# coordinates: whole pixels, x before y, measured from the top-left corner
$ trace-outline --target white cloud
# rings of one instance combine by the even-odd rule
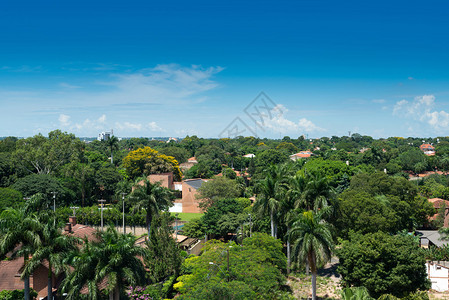
[[[122,122],[124,123],[118,122],[115,123],[115,128],[121,131],[148,131],[146,130],[153,131],[164,131],[161,127],[157,125],[157,123],[153,121],[154,122],[149,122],[148,124],[144,125],[140,123]]]
[[[315,132],[321,132],[326,130],[317,126],[311,121],[305,118],[301,118],[297,123],[285,118],[284,116],[289,110],[282,105],[278,105],[273,109],[271,111],[271,118],[264,118],[264,126],[269,129],[274,131],[283,133],[292,132],[308,132],[306,133]]]
[[[106,119],[106,115],[104,114],[98,118],[98,122],[101,123],[105,123]]]
[[[156,122],[153,121],[153,122],[148,123],[148,128],[152,131],[162,131],[162,128],[157,125]]]
[[[66,126],[70,125],[70,116],[64,114],[60,114],[58,119],[61,125],[62,126]]]
[[[135,131],[141,131],[143,126],[141,125],[143,124],[137,123],[126,122],[120,123],[121,122],[116,122],[115,124],[115,128],[116,128],[119,130],[124,131],[128,130]]]
[[[449,128],[449,115],[446,111],[440,110],[442,111],[435,110],[435,95],[424,95],[422,96],[415,97],[413,101],[401,100],[396,103],[393,109],[393,114],[401,117],[408,118],[418,121],[423,122],[428,124],[436,130],[440,130]]]

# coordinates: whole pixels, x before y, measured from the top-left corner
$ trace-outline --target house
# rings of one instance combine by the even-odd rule
[[[196,159],[196,157],[192,157],[190,158],[189,158],[187,162],[181,163],[179,166],[183,172],[189,169],[193,166],[199,162]]]
[[[441,237],[440,233],[436,230],[418,230],[414,233],[420,238],[420,247],[424,248],[428,248],[430,246],[434,246],[439,247],[449,245],[449,241],[447,240],[442,240]]]
[[[439,213],[441,213],[441,210],[444,209],[444,221],[443,226],[448,228],[449,224],[449,201],[439,198],[432,198],[427,200],[434,205],[435,213],[432,217],[428,218],[432,221],[437,219]]]
[[[420,145],[420,150],[423,151],[424,154],[428,156],[434,156],[435,154],[435,148],[430,144],[424,144]]]
[[[24,283],[20,276],[24,267],[24,259],[20,257],[19,258],[0,261],[0,291],[5,290],[14,290],[18,289],[20,290],[24,288]],[[47,292],[49,268],[48,262],[44,261],[30,277],[30,287],[37,291],[38,293],[37,299],[42,299],[47,296]],[[64,229],[63,234],[70,235],[81,238],[87,238],[89,241],[96,240],[95,234],[96,230],[94,228],[76,223],[76,217],[72,216],[69,220]],[[53,273],[53,280],[52,284],[53,288],[53,292],[56,292],[63,278]]]
[[[159,182],[163,188],[164,187],[173,190],[175,189],[173,178],[173,172],[166,172],[168,173],[164,173],[152,174],[148,175],[147,178],[150,183],[154,184],[157,182]],[[144,182],[143,180],[137,183],[142,186],[143,186]],[[132,191],[134,191],[136,187],[132,187]]]
[[[209,181],[204,179],[187,179],[182,182],[182,199],[174,201],[182,204],[182,212],[193,213],[200,213],[203,211],[199,207],[200,200],[196,198],[197,191],[203,183]]]
[[[301,152],[291,155],[290,154],[290,159],[294,161],[299,160],[297,159],[302,159],[311,157],[313,154],[312,152],[308,151],[301,151]]]
[[[256,155],[251,153],[249,154],[243,155],[243,157],[248,158],[254,158],[255,156]]]
[[[435,290],[439,292],[444,292],[449,290],[449,262],[445,261],[426,261],[426,269],[428,277],[431,283],[431,289]]]

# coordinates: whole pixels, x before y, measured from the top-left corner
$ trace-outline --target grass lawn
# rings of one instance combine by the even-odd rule
[[[171,215],[174,216],[177,214],[178,214],[178,216],[181,221],[185,221],[187,222],[192,220],[193,219],[198,219],[200,218],[205,214],[201,213],[176,213],[172,212]]]

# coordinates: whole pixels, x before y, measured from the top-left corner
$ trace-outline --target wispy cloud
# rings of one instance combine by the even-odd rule
[[[70,116],[64,114],[60,114],[58,119],[61,125],[62,126],[66,126],[70,125]]]
[[[435,95],[424,95],[422,96],[415,97],[413,101],[409,101],[404,99],[397,102],[393,109],[393,115],[411,119],[422,122],[426,123],[436,130],[441,130],[449,128],[449,113],[443,110],[439,111],[435,109]]]
[[[68,83],[64,82],[61,82],[59,85],[60,87],[72,89],[78,89],[82,87],[80,86],[72,85]]]
[[[273,131],[278,132],[284,133],[293,132],[305,132],[307,133],[322,132],[326,130],[316,125],[311,121],[306,118],[302,118],[297,122],[291,121],[283,116],[289,111],[284,106],[279,104],[271,111],[271,118],[265,119],[264,122],[265,127]]]

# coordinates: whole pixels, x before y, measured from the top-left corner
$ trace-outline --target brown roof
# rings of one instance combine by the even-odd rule
[[[77,225],[72,226],[72,229],[70,233],[65,232],[64,230],[64,234],[69,234],[75,237],[81,238],[85,238],[85,237],[90,241],[97,241],[97,239],[96,234],[97,230],[89,226],[80,224],[75,224]]]
[[[6,260],[0,261],[0,290],[9,290],[22,289],[24,288],[24,284],[20,277],[21,269],[23,266],[23,258],[18,258],[13,260]]]
[[[448,209],[449,207],[449,201],[447,200],[446,200],[439,198],[432,198],[427,200],[432,203],[435,209],[436,208],[441,208],[443,203],[445,204]]]

